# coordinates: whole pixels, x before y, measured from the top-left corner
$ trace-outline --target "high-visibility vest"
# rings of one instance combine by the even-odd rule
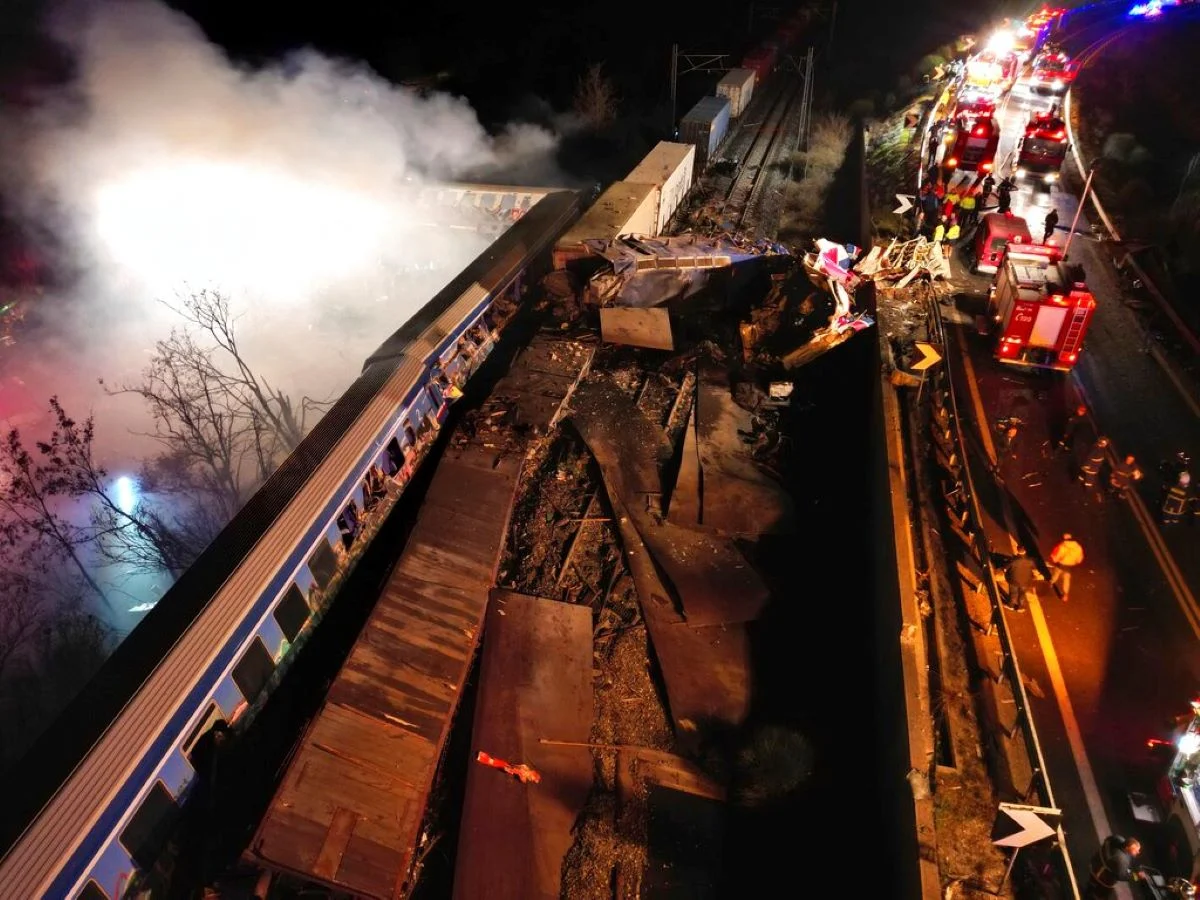
[[[976,198],[973,194],[969,194],[962,197],[959,204],[960,208],[965,211],[974,209],[976,205]]]
[[[940,223],[934,228],[933,238],[936,243],[942,241],[945,235],[945,226]]]
[[[951,224],[946,233],[946,240],[951,241],[957,240],[960,236],[960,225],[956,222]]]

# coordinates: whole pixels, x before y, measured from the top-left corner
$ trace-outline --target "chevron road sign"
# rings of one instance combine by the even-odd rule
[[[923,371],[930,368],[942,360],[941,348],[936,345],[930,343],[919,341],[914,341],[913,346],[920,355],[920,358],[915,361],[911,367],[912,371]]]
[[[1057,828],[1056,823],[1062,812],[1057,809],[1009,803],[1000,803],[996,819],[993,826],[991,835],[994,845],[1019,849],[1054,835]]]
[[[892,211],[896,214],[902,215],[908,212],[913,206],[915,199],[915,195],[897,194],[895,195],[900,206]]]

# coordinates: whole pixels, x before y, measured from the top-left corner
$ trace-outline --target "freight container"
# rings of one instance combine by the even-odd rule
[[[730,120],[730,104],[728,99],[720,97],[706,97],[701,99],[683,119],[680,123],[680,136],[682,141],[695,145],[696,149],[695,168],[701,172],[715,158],[717,149],[725,138]]]
[[[655,185],[658,190],[655,236],[663,233],[674,213],[686,198],[694,179],[696,149],[693,144],[663,142],[659,143],[626,178],[626,183]]]
[[[751,99],[756,78],[754,69],[742,68],[731,69],[718,83],[716,91],[717,96],[727,98],[730,102],[732,118],[737,118],[741,116]]]
[[[589,255],[589,251],[583,243],[586,239],[611,240],[624,235],[650,236],[655,234],[659,189],[654,184],[637,184],[623,181],[613,183],[557,242],[552,255],[555,269],[563,269],[570,261]]]

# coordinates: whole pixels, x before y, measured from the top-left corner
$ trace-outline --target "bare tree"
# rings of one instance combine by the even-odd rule
[[[185,535],[143,496],[127,509],[114,497],[109,472],[96,461],[93,453],[94,423],[91,417],[81,422],[72,420],[55,396],[49,401],[54,420],[49,439],[37,445],[45,460],[44,466],[49,485],[56,494],[68,496],[89,503],[94,539],[103,556],[110,562],[123,564],[145,571],[165,571],[177,576],[185,570],[208,542],[198,545],[187,540]]]
[[[44,596],[30,567],[27,553],[10,546],[2,546],[0,550],[0,681],[2,681],[10,663],[27,643],[33,633],[42,623],[45,609]]]
[[[60,510],[66,492],[59,473],[48,461],[36,459],[25,446],[18,429],[11,429],[0,447],[0,545],[10,556],[19,552],[35,559],[59,559],[73,566],[91,590],[107,604],[108,599],[83,559],[84,550],[95,541],[92,528],[71,522]]]
[[[578,79],[574,100],[574,111],[590,126],[596,128],[603,127],[616,119],[620,102],[613,81],[604,74],[602,62],[590,66],[585,74]]]
[[[122,386],[111,393],[133,393],[145,399],[156,425],[152,434],[166,449],[158,474],[169,473],[174,486],[197,487],[220,504],[224,520],[228,520],[285,456],[299,445],[307,430],[309,414],[328,405],[304,397],[298,404],[254,370],[239,346],[228,297],[218,291],[201,290],[180,297],[177,305],[166,304],[188,324],[156,344],[155,352],[140,384]]]

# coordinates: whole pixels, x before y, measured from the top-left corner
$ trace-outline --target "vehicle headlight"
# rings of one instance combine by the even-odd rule
[[[1050,172],[1045,175],[1045,181],[1050,182],[1058,181],[1059,173],[1055,172]]]
[[[1015,175],[1019,178],[1023,177],[1027,174],[1025,169],[1018,167],[1015,171]]]

